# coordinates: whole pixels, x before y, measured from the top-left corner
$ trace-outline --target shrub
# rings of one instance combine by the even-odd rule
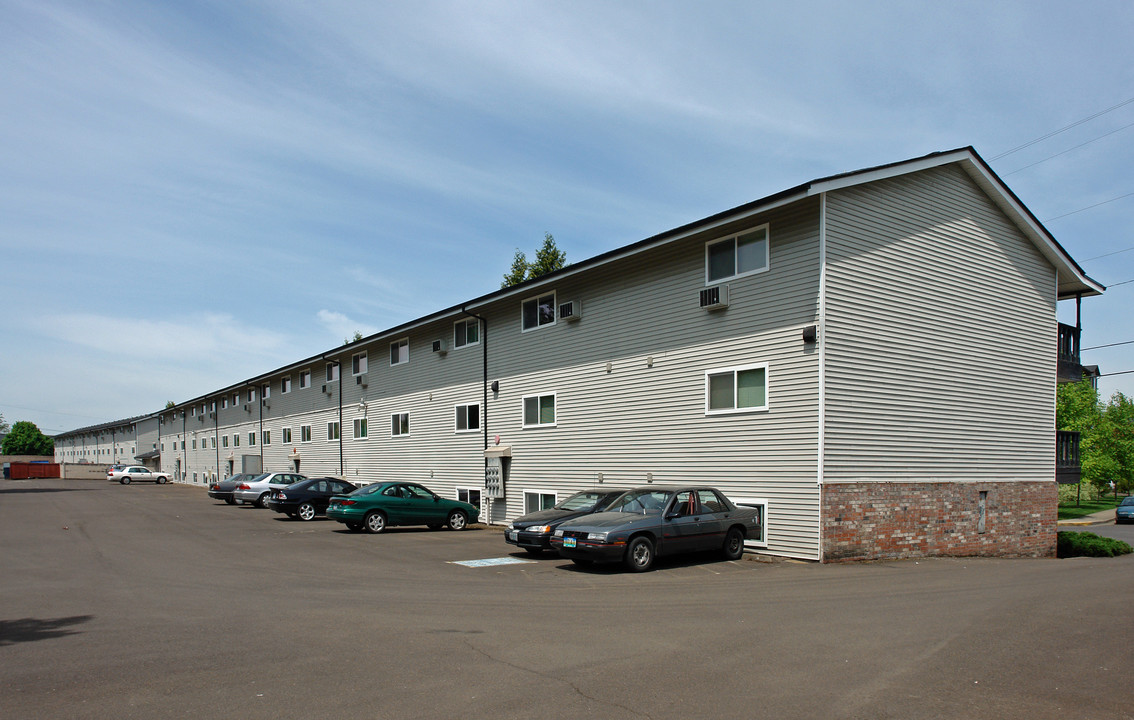
[[[1061,531],[1057,535],[1057,556],[1061,558],[1076,557],[1111,557],[1134,552],[1134,548],[1124,541],[1102,537],[1090,532]]]

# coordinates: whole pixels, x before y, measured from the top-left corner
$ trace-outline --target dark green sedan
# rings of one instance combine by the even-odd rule
[[[331,498],[326,514],[328,518],[343,523],[352,531],[366,530],[371,533],[380,533],[389,526],[414,525],[425,525],[434,530],[446,525],[453,530],[464,530],[470,522],[476,522],[480,511],[477,507],[468,503],[443,498],[421,485],[414,483],[390,481],[364,486],[347,495],[338,495]]]

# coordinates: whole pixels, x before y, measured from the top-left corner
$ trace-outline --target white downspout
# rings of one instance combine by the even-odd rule
[[[817,466],[816,477],[819,496],[817,539],[817,559],[822,563],[823,557],[823,522],[824,518],[823,495],[825,460],[825,327],[826,307],[826,280],[827,276],[826,253],[827,232],[826,193],[821,193],[820,198],[819,248],[819,262],[820,268],[818,301],[818,326],[817,330],[818,358]]]

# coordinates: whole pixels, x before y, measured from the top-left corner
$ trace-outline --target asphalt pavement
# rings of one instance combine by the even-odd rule
[[[659,561],[654,571],[634,575],[612,568],[581,569],[554,556],[531,559],[504,544],[500,530],[476,526],[464,532],[397,527],[379,536],[351,533],[324,518],[305,524],[265,510],[210,501],[201,487],[109,484],[101,481],[0,481],[0,718],[538,718],[1116,718],[1131,718],[1134,651],[1127,628],[1134,587],[1134,557],[1057,559],[952,558],[830,565],[754,558],[726,562],[714,555]]]

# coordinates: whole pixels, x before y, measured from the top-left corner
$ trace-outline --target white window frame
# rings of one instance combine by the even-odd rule
[[[352,354],[352,375],[356,376],[367,373],[368,365],[368,356],[366,352]]]
[[[559,416],[558,409],[557,393],[554,392],[550,393],[541,393],[522,396],[521,401],[521,427],[525,429],[535,428],[556,427],[558,423]],[[529,398],[541,398],[549,396],[553,398],[553,402],[555,417],[555,421],[548,423],[543,423],[539,422],[532,424],[527,424],[526,411],[526,403]],[[538,400],[537,402],[537,416],[538,414]]]
[[[281,394],[287,394],[291,392],[292,377],[288,376],[281,378]]]
[[[483,488],[479,487],[457,487],[455,490],[455,499],[461,502],[468,502],[468,503],[478,507],[483,507],[483,501],[484,497]],[[471,494],[475,492],[479,495],[479,502],[475,503],[471,501]],[[461,498],[461,494],[463,491],[466,495],[467,499],[463,500]]]
[[[480,402],[476,403],[467,403],[454,406],[454,433],[479,433],[481,430],[481,415]],[[468,410],[471,406],[477,408],[477,417],[478,421],[477,426],[472,428],[468,427]],[[462,429],[459,426],[459,413],[464,409],[464,416],[466,427]]]
[[[391,423],[391,437],[409,437],[411,433],[412,429],[411,421],[409,412],[404,412],[400,413],[394,413],[390,415]],[[400,419],[404,416],[405,418],[405,424],[408,429],[404,432],[401,431],[401,424]],[[398,432],[395,432],[394,423],[395,418],[399,419]]]
[[[341,364],[334,362],[326,364],[326,369],[325,378],[328,383],[334,382],[339,379],[340,365]]]
[[[553,499],[550,507],[558,503],[558,494],[555,492],[550,492],[542,490],[523,490],[523,501],[524,515],[544,509],[546,509],[538,506],[538,497],[550,495]],[[529,509],[529,496],[537,496],[537,506],[533,509]]]
[[[226,396],[222,397],[221,406],[222,409],[227,409],[228,405],[228,398],[229,397]]]
[[[261,445],[266,446],[271,444],[271,433],[270,429],[266,429],[261,432]]]
[[[300,389],[311,388],[311,369],[301,370],[299,374],[299,385]]]
[[[270,399],[271,388],[270,383],[265,383],[261,389],[261,399]]]
[[[256,400],[256,388],[248,388],[248,398],[247,403],[254,403]]]
[[[330,421],[327,425],[327,440],[330,442],[341,440],[341,427],[338,421]]]
[[[216,437],[214,436],[210,438],[210,442],[211,448],[209,449],[216,449]]]
[[[390,343],[391,352],[390,359],[391,366],[408,364],[410,358],[409,349],[409,338],[404,338]],[[394,362],[394,349],[398,348],[398,361]],[[404,346],[404,354],[401,352]]]
[[[222,448],[228,448],[229,446],[229,437],[227,434],[222,436]],[[163,451],[164,449],[164,442],[163,444]]]
[[[241,393],[237,392],[232,394],[232,406],[235,408],[240,405],[240,394]]]
[[[706,371],[704,377],[705,415],[722,415],[761,412],[767,412],[770,404],[771,385],[769,363],[757,363],[746,365],[711,369]],[[736,402],[736,377],[740,372],[762,369],[764,373],[764,404],[760,406],[739,408],[735,406]],[[710,409],[710,376],[724,375],[731,372],[733,376],[733,395],[734,407],[725,409]]]
[[[734,279],[765,272],[770,269],[770,234],[769,223],[749,228],[739,232],[707,242],[705,246],[705,282],[706,286],[714,285]],[[736,250],[736,244],[739,237],[763,230],[764,234],[764,255],[762,267],[737,273],[738,260]],[[710,248],[725,242],[731,242],[733,246],[733,274],[714,279],[710,278]]]
[[[768,546],[769,529],[768,512],[768,501],[766,498],[744,497],[729,499],[738,507],[756,507],[760,508],[760,514],[762,538],[758,539],[746,538],[744,543],[746,547],[765,548]]]
[[[292,427],[285,427],[281,429],[281,440],[283,444],[291,444],[292,440]]]
[[[240,437],[239,433],[234,433],[232,436],[232,448],[240,447]]]
[[[480,327],[480,320],[473,318],[457,321],[454,324],[453,348],[460,348],[479,345],[481,336]],[[467,338],[469,326],[476,327],[477,339],[471,342]]]
[[[368,422],[366,417],[361,417],[353,419],[353,440],[364,440],[368,439]]]
[[[304,443],[311,443],[311,425],[301,425],[300,428],[301,439],[300,440],[301,444]]]
[[[521,302],[521,332],[530,332],[555,325],[557,320],[557,310],[556,305],[557,299],[556,290],[549,293],[544,293],[527,298]],[[551,304],[552,312],[550,321],[545,323],[540,323],[538,311],[539,305],[539,300],[549,296],[551,297]],[[529,328],[524,328],[524,307],[527,303],[535,301],[537,311],[536,325]]]
[[[250,431],[248,434],[248,447],[256,447],[256,435],[255,431]]]

